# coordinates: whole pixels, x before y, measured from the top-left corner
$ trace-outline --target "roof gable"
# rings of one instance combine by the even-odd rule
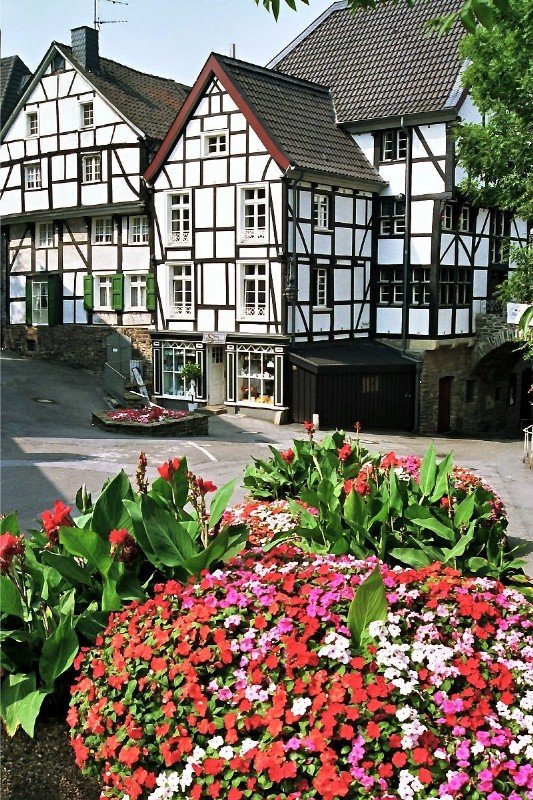
[[[458,45],[465,31],[459,21],[447,35],[439,36],[426,30],[423,24],[429,19],[458,10],[463,0],[419,0],[412,6],[394,2],[380,3],[374,8],[351,11],[346,2],[337,2],[269,63],[269,67],[329,86],[333,96],[338,122],[346,123],[416,114],[426,114],[450,108],[449,100],[461,68]]]
[[[222,55],[212,53],[159,150],[144,175],[147,180],[153,180],[179,137],[185,125],[199,103],[211,79],[215,76],[236,104],[280,168],[285,171],[291,167],[341,177],[349,180],[377,184],[384,183],[353,140],[337,127],[331,97],[327,88]]]

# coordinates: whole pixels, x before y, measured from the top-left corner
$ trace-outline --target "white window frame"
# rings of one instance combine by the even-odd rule
[[[32,290],[32,325],[48,325],[49,303],[49,297],[48,278],[35,278],[31,280]],[[45,301],[44,306],[42,305],[43,297]],[[44,287],[44,292],[41,291],[41,287]]]
[[[395,161],[402,161],[406,159],[407,151],[407,133],[401,129],[394,129],[381,132],[380,155],[380,162]]]
[[[257,345],[238,345],[237,350],[237,395],[239,405],[243,404],[250,405],[263,404],[271,407],[275,405],[276,391],[276,384],[281,377],[276,369],[276,361],[275,352],[272,347]]]
[[[51,248],[55,246],[55,238],[54,223],[52,222],[36,223],[35,240],[35,245],[37,249]]]
[[[42,177],[41,164],[38,162],[35,162],[24,165],[24,183],[25,189],[30,191],[42,189]]]
[[[331,214],[331,199],[330,195],[320,192],[316,192],[313,197],[313,228],[316,230],[329,231],[331,228],[331,222],[330,218]]]
[[[453,206],[447,202],[444,207],[442,219],[442,231],[453,231]]]
[[[112,274],[94,274],[94,310],[101,311],[113,311],[112,304]],[[106,302],[102,303],[101,300],[101,291],[104,291],[106,298]]]
[[[146,311],[147,276],[146,274],[129,274],[125,276],[126,278],[126,309],[131,311],[136,310]],[[137,292],[137,303],[133,302],[133,296],[134,292]]]
[[[258,261],[241,261],[237,263],[239,277],[238,288],[238,317],[240,321],[258,321],[267,322],[269,318],[269,265],[267,261],[260,260]],[[247,302],[247,295],[252,289],[252,284],[255,284],[255,299],[253,303]],[[259,304],[259,299],[262,292],[264,295],[264,305]],[[255,268],[255,274],[246,271]],[[264,288],[259,287],[264,281]],[[258,270],[265,270],[262,273]]]
[[[92,100],[81,101],[79,106],[80,114],[80,128],[83,130],[91,129],[94,128],[94,101]]]
[[[399,200],[395,198],[386,197],[381,199],[380,216],[380,236],[390,236],[403,235],[405,232],[405,200]],[[386,203],[391,203],[392,213],[384,214],[383,209]],[[397,209],[403,205],[403,213]]]
[[[108,245],[114,243],[114,230],[113,219],[110,217],[99,217],[93,218],[91,227],[92,231],[92,245]]]
[[[163,343],[162,352],[162,364],[161,368],[162,388],[162,396],[189,400],[193,399],[190,393],[190,382],[185,382],[181,376],[182,368],[185,363],[198,363],[197,356],[197,351],[194,342],[182,342]],[[170,363],[171,368],[167,369],[167,359],[170,359]],[[170,387],[173,391],[168,391]]]
[[[191,245],[192,241],[192,189],[172,192],[167,194],[168,214],[167,232],[168,230],[167,241],[169,247],[187,247]]]
[[[90,153],[82,155],[82,184],[93,184],[102,182],[102,161],[100,153]],[[88,168],[90,164],[90,171]]]
[[[459,211],[458,220],[458,230],[461,232],[470,232],[471,228],[471,210],[470,206],[462,205]]]
[[[268,244],[269,203],[268,184],[264,183],[239,185],[239,243],[257,243]],[[245,194],[250,191],[257,192],[264,191],[264,198],[246,198]],[[252,207],[253,226],[247,225],[247,207]],[[259,227],[259,219],[264,216],[264,227]],[[260,213],[259,208],[264,205],[264,213]]]
[[[230,139],[229,134],[229,130],[220,130],[206,131],[202,133],[202,154],[204,158],[213,158],[229,156],[229,145]],[[210,149],[212,144],[214,144],[214,149]]]
[[[195,315],[195,297],[194,262],[169,263],[169,316],[174,319],[194,319]],[[177,303],[177,295],[181,294],[181,301]],[[186,301],[190,295],[190,303]]]
[[[39,133],[39,118],[37,110],[34,110],[26,112],[26,138],[34,138],[38,137]]]
[[[312,288],[313,298],[316,298],[316,302],[312,304],[314,309],[324,309],[328,308],[328,270],[324,267],[318,266],[312,268],[313,285]]]
[[[137,245],[144,244],[148,244],[149,240],[149,234],[148,217],[145,215],[137,215],[129,218],[128,233],[129,231],[129,244]]]

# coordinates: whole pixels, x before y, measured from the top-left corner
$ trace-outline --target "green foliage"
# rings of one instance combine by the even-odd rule
[[[357,588],[348,612],[348,627],[353,640],[359,649],[368,637],[368,628],[371,623],[377,621],[385,621],[387,617],[388,606],[385,588],[379,566],[377,564],[375,569]]]
[[[121,609],[126,602],[147,597],[154,583],[169,579],[184,581],[238,553],[246,540],[247,532],[244,526],[225,527],[217,533],[221,517],[233,490],[234,481],[214,493],[210,513],[206,510],[205,493],[215,488],[190,473],[184,458],[177,466],[163,465],[169,481],[159,477],[148,491],[135,492],[124,471],[106,483],[95,503],[83,488],[76,497],[82,515],[74,522],[70,517],[68,508],[59,503],[60,526],[48,522],[42,532],[31,532],[23,547],[23,552],[12,559],[5,574],[0,575],[0,608],[2,624],[2,648],[0,665],[5,675],[2,687],[1,717],[10,736],[21,726],[30,736],[46,695],[62,696],[68,684],[68,673],[81,644],[92,643],[105,626],[110,611]],[[12,514],[1,521],[1,532],[20,536],[17,514]]]
[[[463,75],[463,84],[469,88],[473,101],[484,118],[482,123],[462,123],[456,130],[460,162],[467,172],[467,178],[460,187],[476,204],[488,207],[496,206],[513,211],[525,219],[533,216],[533,76],[531,68],[531,42],[533,38],[533,9],[529,0],[510,0],[494,9],[494,24],[489,28],[479,27],[462,42],[461,56],[469,63]]]

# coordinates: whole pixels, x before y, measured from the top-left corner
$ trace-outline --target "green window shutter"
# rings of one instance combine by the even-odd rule
[[[88,310],[92,310],[94,307],[94,280],[91,274],[86,276],[84,276],[83,285],[84,309]]]
[[[63,320],[63,287],[62,276],[57,273],[48,276],[48,325],[55,325],[61,324]]]
[[[112,299],[111,304],[114,311],[123,311],[124,307],[124,277],[122,274],[112,275]]]
[[[155,277],[153,274],[149,274],[146,278],[146,306],[148,311],[155,311],[156,307],[155,279]]]
[[[26,302],[26,324],[31,326],[32,322],[32,282],[29,276],[26,280],[25,294]]]

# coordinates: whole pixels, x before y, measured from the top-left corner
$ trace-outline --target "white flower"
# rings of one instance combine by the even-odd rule
[[[223,759],[228,760],[232,759],[234,755],[234,751],[232,747],[228,745],[226,745],[220,749],[218,753],[219,757]]]
[[[223,737],[219,735],[214,737],[207,742],[208,746],[214,750],[218,750],[224,745],[224,741]]]
[[[301,716],[306,713],[307,708],[312,705],[311,699],[307,698],[296,698],[293,702],[291,709],[292,714],[296,716]]]
[[[252,739],[248,738],[242,742],[240,751],[240,755],[243,756],[248,752],[256,747],[257,747],[258,743]]]

